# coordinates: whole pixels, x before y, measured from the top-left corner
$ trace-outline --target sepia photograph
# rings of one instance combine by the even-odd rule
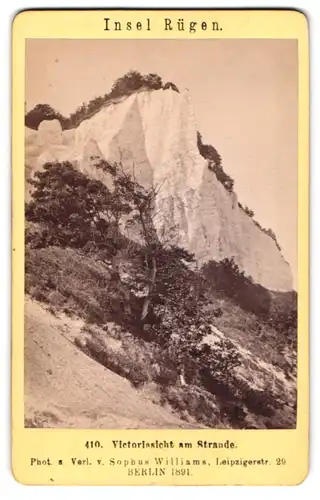
[[[298,44],[296,39],[31,39],[25,41],[25,274],[24,347],[24,428],[128,429],[295,429],[297,408],[298,170]]]

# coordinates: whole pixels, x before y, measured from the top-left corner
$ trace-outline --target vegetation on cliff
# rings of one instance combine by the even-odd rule
[[[77,127],[82,121],[91,117],[99,111],[105,106],[122,98],[127,97],[135,92],[148,90],[171,89],[179,93],[179,89],[171,82],[164,84],[160,76],[152,73],[146,75],[142,75],[136,71],[130,71],[116,80],[112,86],[111,91],[102,96],[98,96],[88,102],[83,104],[67,117],[55,110],[49,104],[39,104],[25,114],[25,125],[29,128],[37,130],[41,121],[57,119],[61,124],[63,130]]]
[[[255,225],[262,231],[266,234],[273,239],[279,251],[281,252],[281,248],[278,242],[276,235],[272,229],[271,228],[267,229],[260,225],[258,221],[254,219],[254,211],[250,209],[246,206],[244,206],[239,202],[238,201],[238,206],[250,217],[251,217]]]
[[[232,193],[234,185],[234,181],[224,170],[222,164],[222,159],[220,155],[215,148],[211,145],[203,144],[201,135],[199,131],[197,133],[197,143],[200,154],[206,159],[208,160],[208,168],[214,172],[219,182],[223,185],[225,189]]]

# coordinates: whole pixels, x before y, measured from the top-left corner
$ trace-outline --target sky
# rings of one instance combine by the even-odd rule
[[[285,258],[291,266],[295,287],[297,276],[297,193],[298,61],[296,40],[254,39],[167,40],[79,40],[29,39],[26,46],[26,106],[28,110],[40,103],[47,103],[66,116],[84,102],[108,92],[116,79],[131,69],[146,73],[157,73],[165,81],[173,81],[181,90],[188,88],[193,104],[198,128],[205,142],[213,145],[222,157],[224,169],[235,181],[235,189],[240,202],[254,211],[256,220],[263,226],[275,232]]]

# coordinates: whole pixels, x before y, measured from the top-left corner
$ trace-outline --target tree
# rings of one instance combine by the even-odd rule
[[[203,144],[202,137],[199,131],[197,133],[197,141],[198,149],[200,153],[204,158],[208,160],[208,168],[215,173],[218,181],[223,185],[225,189],[232,193],[234,185],[234,180],[225,172],[222,166],[222,159],[220,155],[216,149],[211,145]]]
[[[207,281],[208,287],[220,294],[230,298],[243,309],[251,312],[262,318],[268,318],[271,302],[270,292],[261,285],[254,282],[250,276],[246,276],[244,272],[240,270],[233,258],[226,258],[218,262],[210,261],[203,265],[202,270],[203,275]]]
[[[246,205],[243,209],[248,216],[252,218],[253,216],[254,218],[254,211],[250,209],[249,209]]]
[[[120,167],[120,173],[116,176],[114,181],[115,189],[129,204],[131,208],[130,218],[127,222],[127,227],[137,222],[140,226],[140,234],[142,238],[143,255],[144,261],[144,266],[147,272],[147,292],[144,301],[141,314],[141,322],[145,320],[148,314],[153,290],[156,282],[157,272],[157,252],[161,246],[154,225],[153,220],[154,216],[153,211],[155,199],[158,193],[158,187],[152,187],[148,190],[137,183],[133,176],[124,172],[122,165],[118,166],[118,173]]]
[[[102,182],[87,177],[77,170],[69,162],[57,163],[47,163],[41,172],[36,172],[35,177],[28,182],[33,186],[32,199],[26,206],[25,214],[28,221],[39,223],[43,224],[42,240],[30,241],[31,245],[40,246],[53,245],[83,248],[89,244],[98,250],[103,251],[109,256],[115,256],[124,244],[119,231],[119,221],[122,215],[130,212],[131,208],[119,195],[118,191],[111,192]]]
[[[25,114],[25,125],[30,128],[37,130],[41,121],[58,119],[63,129],[68,129],[77,127],[81,122],[96,113],[106,104],[120,97],[129,95],[137,91],[142,88],[153,90],[157,90],[163,87],[162,80],[160,76],[154,73],[143,75],[137,71],[132,70],[127,73],[115,81],[110,92],[106,93],[102,96],[98,96],[88,102],[78,106],[76,110],[67,117],[58,112],[48,104],[38,104],[31,110]],[[177,91],[177,87],[170,82],[165,88],[172,88]]]
[[[215,341],[214,345],[209,345],[206,339],[212,337],[213,314],[205,308],[212,300],[207,293],[207,283],[197,266],[194,255],[181,248],[172,245],[166,248],[160,247],[157,254],[157,279],[152,299],[154,310],[161,321],[149,327],[154,339],[160,344],[180,375],[182,383],[189,382],[200,383],[203,374],[224,380],[239,363],[239,355],[234,347],[229,341],[222,339]]]
[[[69,128],[73,128],[77,126],[88,116],[89,110],[89,104],[85,103],[82,104],[82,105],[77,108],[75,112],[70,114],[69,119]]]
[[[162,88],[162,80],[160,76],[156,74],[150,73],[144,77],[144,82],[147,87],[147,88],[157,90],[161,88]]]
[[[153,209],[157,188],[144,189],[129,174],[125,173],[122,165],[111,165],[104,160],[96,159],[94,167],[108,173],[113,178],[113,190],[111,191],[101,182],[87,177],[80,172],[69,162],[45,164],[42,172],[37,172],[29,182],[33,186],[32,199],[26,206],[26,217],[28,221],[42,224],[42,232],[27,232],[27,242],[32,246],[39,247],[51,245],[66,246],[94,250],[101,260],[111,257],[114,277],[120,281],[119,264],[121,260],[121,252],[125,251],[129,243],[120,230],[121,219],[126,216],[126,227],[139,223],[141,238],[140,253],[143,257],[144,278],[147,291],[141,311],[141,322],[145,321],[149,311],[152,294],[156,282],[157,270],[157,254],[160,244],[153,222]]]
[[[175,84],[171,82],[167,82],[164,86],[163,89],[165,90],[170,89],[178,93],[179,93],[179,89],[178,88]]]
[[[270,228],[268,229],[263,229],[265,233],[273,239],[279,251],[281,251],[281,248],[278,242],[276,235],[272,229]]]
[[[239,202],[238,201],[238,205],[249,217],[253,218],[254,216],[254,211],[250,209],[249,208],[248,206],[244,205],[243,205]]]
[[[44,120],[52,120],[57,119],[61,124],[64,129],[67,122],[67,118],[53,108],[47,104],[38,104],[31,110],[25,115],[25,125],[32,129],[37,130],[40,124]]]
[[[137,71],[131,70],[123,76],[115,81],[112,87],[110,94],[111,98],[119,97],[126,94],[134,92],[138,90],[142,87],[143,83],[143,78],[141,74]]]
[[[215,174],[219,182],[224,186],[227,191],[231,192],[233,191],[234,181],[230,176],[226,174],[221,165],[217,165],[211,162],[209,162],[209,169],[211,169]]]

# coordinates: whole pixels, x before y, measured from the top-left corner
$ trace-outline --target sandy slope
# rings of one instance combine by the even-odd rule
[[[56,317],[38,303],[27,298],[25,313],[26,326],[25,333],[25,418],[28,426],[52,427],[103,428],[172,428],[188,426],[168,410],[151,402],[144,393],[133,388],[129,381],[106,369],[84,354],[73,345],[72,338],[81,331],[82,321],[74,320],[66,316]]]

